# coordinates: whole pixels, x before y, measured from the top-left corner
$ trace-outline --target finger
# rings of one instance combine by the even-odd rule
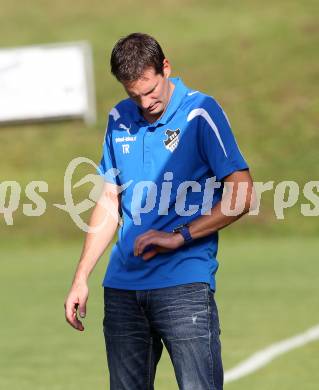
[[[76,316],[75,317],[70,319],[66,318],[67,322],[75,329],[81,331],[85,330],[84,329],[84,327],[81,321],[80,322]]]
[[[135,239],[134,246],[134,256],[138,256],[138,249],[140,241],[143,238],[141,237],[145,235],[144,234],[139,236]]]
[[[74,304],[67,303],[66,305],[65,316],[68,323],[74,328],[78,330],[83,331],[84,329],[83,324],[79,321],[77,317],[77,313],[78,303],[72,303]]]
[[[75,311],[76,303],[74,303],[66,302],[65,307],[65,316],[68,321],[72,321],[73,317]]]
[[[85,318],[86,314],[86,301],[85,298],[82,302],[81,300],[79,304],[79,309],[78,309],[80,317],[83,318]]]
[[[154,257],[158,252],[159,251],[155,248],[147,252],[142,256],[143,260],[147,261]]]
[[[144,251],[148,250],[148,246],[154,247],[152,246],[166,247],[167,245],[167,238],[165,235],[158,233],[160,232],[155,232],[142,239],[141,240],[138,247],[138,251],[140,255],[142,255]]]
[[[148,249],[147,247],[159,244],[158,239],[159,238],[153,235],[150,236],[142,238],[138,246],[138,255],[142,255],[145,250],[149,250]]]
[[[146,239],[154,235],[154,230],[150,230],[145,233],[141,235],[138,236],[135,241],[134,246],[134,255],[137,256],[141,253],[140,248],[141,243]]]
[[[154,230],[149,230],[148,232],[138,237],[135,243],[135,247],[134,256],[138,256],[142,255],[145,250],[148,250],[148,246],[153,247],[151,246],[157,245],[157,246],[169,249],[174,249],[172,241],[168,236],[170,235],[167,233],[161,232]]]
[[[78,318],[77,316],[79,309],[79,303],[76,303],[74,306],[73,320],[73,324],[75,324],[75,328],[78,330],[83,331],[84,329],[84,327],[82,323]]]
[[[143,256],[144,261],[145,260],[148,260],[158,254],[161,253],[169,252],[170,250],[170,249],[163,247],[159,245],[155,246],[153,246],[151,250],[146,252]],[[155,252],[155,253],[152,252],[156,251]]]

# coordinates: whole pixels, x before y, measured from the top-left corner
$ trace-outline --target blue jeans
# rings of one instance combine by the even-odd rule
[[[110,390],[154,390],[154,381],[157,364],[160,359],[164,343],[170,356],[174,369],[179,389],[184,390],[223,390],[223,369],[221,357],[220,330],[218,314],[213,292],[207,283],[195,283],[150,290],[123,290],[104,287],[104,318],[103,325],[110,379]]]

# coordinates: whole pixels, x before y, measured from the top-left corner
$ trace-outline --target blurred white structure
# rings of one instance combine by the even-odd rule
[[[0,49],[0,122],[11,122],[68,118],[83,118],[89,124],[95,123],[96,118],[95,95],[91,46],[86,42],[75,42],[73,43],[54,44]]]

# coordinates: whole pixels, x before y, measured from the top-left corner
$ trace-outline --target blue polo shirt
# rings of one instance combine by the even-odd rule
[[[218,232],[197,240],[174,251],[157,255],[148,261],[134,255],[134,243],[137,236],[151,229],[170,232],[177,226],[190,222],[208,212],[221,198],[223,187],[222,179],[235,171],[248,168],[234,137],[228,120],[221,106],[211,97],[186,87],[180,78],[170,78],[175,87],[167,108],[161,118],[151,124],[144,119],[137,105],[130,99],[123,100],[110,111],[102,156],[98,171],[106,180],[122,186],[121,201],[121,208],[123,223],[118,232],[118,239],[111,252],[110,259],[102,286],[125,289],[139,290],[165,287],[194,282],[207,282],[215,290],[215,275],[217,268]],[[216,181],[222,183],[217,189]]]

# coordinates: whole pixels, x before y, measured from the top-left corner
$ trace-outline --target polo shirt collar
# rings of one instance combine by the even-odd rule
[[[172,95],[164,113],[158,120],[151,124],[151,126],[155,127],[161,124],[162,125],[166,124],[172,117],[180,106],[183,99],[188,91],[187,87],[184,84],[180,78],[169,78],[170,81],[174,83],[175,87]],[[144,122],[148,123],[142,115],[141,115],[139,107],[135,103],[135,108],[133,112],[133,118],[135,122]]]

